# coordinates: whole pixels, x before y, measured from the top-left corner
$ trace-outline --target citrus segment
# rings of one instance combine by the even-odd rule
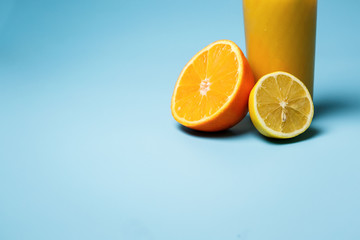
[[[264,76],[259,80],[251,92],[249,99],[249,110],[251,119],[257,129],[265,136],[276,138],[289,138],[294,137],[302,133],[310,126],[313,116],[313,103],[309,92],[303,83],[298,79],[290,74],[283,72],[276,72]]]
[[[247,114],[247,107],[248,97],[254,84],[254,79],[248,63],[244,55],[238,46],[234,42],[227,40],[221,40],[211,44],[203,49],[188,62],[180,74],[174,90],[171,105],[172,114],[177,121],[184,126],[198,130],[207,131],[219,131],[231,127],[240,121]]]

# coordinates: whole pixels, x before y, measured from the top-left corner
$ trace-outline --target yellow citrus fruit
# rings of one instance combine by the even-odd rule
[[[248,113],[248,98],[251,90],[254,85],[254,78],[251,70],[246,58],[238,46],[233,42],[229,40],[220,40],[209,45],[196,54],[186,65],[180,74],[176,83],[171,102],[171,108],[172,114],[176,121],[185,126],[196,130],[212,132],[224,130],[233,126],[239,122]]]
[[[249,102],[249,111],[252,122],[259,132],[265,136],[273,138],[292,138],[304,132],[310,126],[314,112],[313,102],[310,94],[305,85],[298,79],[289,73],[281,72],[275,72],[263,76],[256,84],[250,93]]]

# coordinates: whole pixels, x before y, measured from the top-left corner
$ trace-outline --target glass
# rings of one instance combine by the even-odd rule
[[[284,71],[290,73],[300,79],[307,87],[312,96],[313,92],[314,69],[315,53],[316,26],[317,10],[317,0],[243,0],[243,7],[245,28],[246,44],[246,49],[248,60],[252,68],[256,80],[269,73],[277,71]]]

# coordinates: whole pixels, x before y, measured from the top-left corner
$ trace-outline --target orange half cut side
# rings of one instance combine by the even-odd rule
[[[180,74],[175,87],[172,99],[171,106],[172,113],[176,121],[185,126],[193,129],[210,132],[224,130],[233,126],[241,120],[247,113],[247,109],[248,97],[254,84],[254,78],[246,58],[240,49],[234,42],[227,40],[220,40],[209,45],[199,52],[188,62]]]

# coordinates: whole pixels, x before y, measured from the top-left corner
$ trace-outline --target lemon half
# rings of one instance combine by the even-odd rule
[[[258,131],[265,136],[273,138],[281,138],[283,139],[292,138],[302,133],[308,129],[311,123],[313,117],[314,111],[313,101],[309,92],[305,85],[301,81],[291,74],[284,72],[275,72],[263,76],[256,84],[252,90],[249,97],[249,111],[252,122]]]

